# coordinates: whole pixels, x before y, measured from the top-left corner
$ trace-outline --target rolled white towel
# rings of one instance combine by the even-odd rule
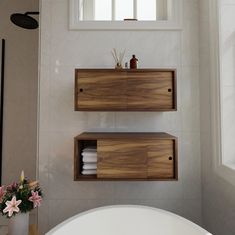
[[[97,147],[95,146],[89,146],[85,148],[81,151],[84,152],[97,152]]]
[[[97,174],[97,170],[82,170],[81,174],[82,172],[82,175],[93,175]]]
[[[97,156],[93,156],[95,155],[91,156],[91,155],[86,156],[88,155],[84,156],[83,157],[82,159],[84,163],[96,163],[97,161]]]
[[[86,163],[83,165],[83,169],[86,170],[93,170],[97,169],[97,164],[95,163]]]
[[[80,154],[84,157],[87,156],[92,157],[96,157],[97,159],[97,152],[83,152]]]

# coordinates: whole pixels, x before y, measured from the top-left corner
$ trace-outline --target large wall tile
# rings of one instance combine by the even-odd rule
[[[201,200],[200,176],[200,146],[198,136],[200,131],[199,90],[198,80],[199,76],[197,24],[198,10],[197,1],[184,1],[184,17],[183,31],[68,31],[68,5],[66,0],[50,1],[42,0],[42,10],[47,19],[41,22],[41,37],[44,45],[50,45],[49,49],[41,52],[42,57],[41,76],[42,83],[40,87],[40,106],[42,111],[40,115],[39,173],[46,186],[45,190],[47,207],[43,206],[39,212],[39,224],[42,231],[46,231],[62,221],[82,211],[99,206],[115,204],[134,204],[152,206],[168,210],[195,220],[199,222],[200,206],[193,212],[196,202]],[[84,131],[135,131],[146,132],[157,131],[167,132],[179,138],[179,181],[173,182],[73,182],[73,137]],[[128,63],[133,53],[138,57],[140,68],[177,68],[178,112],[74,112],[74,68],[114,68],[114,63],[111,53],[112,47],[121,50],[126,49],[125,59]],[[183,205],[184,199],[191,200],[187,205],[193,210],[189,213]],[[189,192],[190,183],[194,184],[195,190]],[[50,101],[45,98],[49,97]]]
[[[200,198],[199,200],[184,200],[183,203],[183,213],[181,215],[187,218],[193,222],[201,226],[202,224],[201,205],[202,207]]]
[[[185,66],[198,66],[199,64],[199,46],[198,41],[199,37],[198,20],[199,15],[198,8],[199,10],[198,1],[196,0],[183,0],[183,21],[182,42],[182,55],[181,53],[182,59],[182,65]]]

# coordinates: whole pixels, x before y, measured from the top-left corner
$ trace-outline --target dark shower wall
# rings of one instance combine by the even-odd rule
[[[0,0],[0,39],[5,37],[6,41],[5,92],[4,117],[3,155],[3,176],[2,180],[4,184],[8,183],[14,180],[18,180],[19,175],[22,169],[24,169],[27,176],[34,178],[36,177],[36,148],[37,140],[36,136],[37,120],[37,110],[38,56],[38,44],[39,30],[25,30],[14,25],[10,20],[10,15],[15,12],[38,11],[39,7],[38,0]]]

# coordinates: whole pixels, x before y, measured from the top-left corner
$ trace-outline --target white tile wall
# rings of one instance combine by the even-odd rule
[[[141,204],[153,206],[172,211],[201,224],[201,188],[200,145],[199,141],[200,127],[199,119],[200,115],[198,73],[199,69],[198,48],[198,0],[184,0],[184,22],[182,31],[87,31],[68,31],[68,0],[42,0],[41,43],[40,110],[39,177],[45,187],[46,203],[39,211],[39,223],[41,231],[46,231],[67,218],[79,212],[102,205],[119,204]],[[84,131],[166,131],[179,137],[179,173],[180,177],[178,182],[73,182],[73,137]],[[172,67],[178,69],[178,111],[166,113],[130,112],[75,112],[73,103],[74,87],[74,68],[99,68],[114,67],[114,62],[110,52],[114,47],[120,49],[126,48],[125,61],[129,61],[132,54],[136,54],[140,62],[140,67],[145,68]],[[190,190],[192,184],[194,189]]]

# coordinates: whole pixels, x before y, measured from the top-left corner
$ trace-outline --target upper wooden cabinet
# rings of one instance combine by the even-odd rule
[[[135,70],[125,69],[121,70],[109,69],[75,69],[75,110],[78,111],[173,111],[177,110],[176,79],[176,70],[170,69],[139,69]]]

